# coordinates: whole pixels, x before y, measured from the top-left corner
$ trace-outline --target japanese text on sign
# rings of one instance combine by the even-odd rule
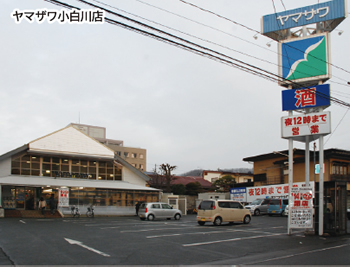
[[[323,7],[316,9],[316,10],[312,8],[310,11],[305,10],[304,12],[298,12],[298,13],[281,16],[279,16],[275,19],[279,20],[282,26],[291,18],[295,23],[298,23],[299,19],[303,16],[305,16],[305,18],[307,21],[312,19],[315,15],[318,15],[319,18],[322,18],[326,16],[329,12],[329,7],[327,6],[328,7]]]
[[[33,10],[25,10],[21,11],[16,9],[12,12],[11,16],[15,21],[18,24],[24,20],[30,23],[36,22],[40,24],[46,21],[51,24],[57,22],[60,24],[68,23],[71,24],[85,24],[83,23],[92,24],[103,24],[105,15],[104,11],[99,9],[86,9],[76,10],[78,9],[69,10],[61,9],[60,11],[54,10],[41,9]]]
[[[304,136],[311,135],[318,135],[322,134],[324,135],[329,134],[331,130],[330,125],[330,112],[324,112],[322,113],[311,113],[303,115],[291,116],[286,117],[282,117],[282,137],[284,138]]]
[[[313,228],[313,202],[312,204],[313,196],[313,187],[304,187],[302,188],[292,188],[291,192],[290,211],[291,221],[290,228]]]
[[[59,190],[59,194],[58,198],[59,206],[62,207],[69,207],[69,189],[67,188],[60,188]]]

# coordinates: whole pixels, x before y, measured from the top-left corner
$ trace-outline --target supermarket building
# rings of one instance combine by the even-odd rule
[[[5,211],[15,210],[19,212],[29,210],[37,210],[40,196],[47,200],[52,193],[58,203],[58,210],[63,214],[70,214],[70,207],[74,205],[79,207],[83,214],[89,205],[95,205],[95,215],[135,215],[135,203],[142,201],[159,201],[161,191],[147,186],[148,176],[117,155],[114,151],[71,125],[64,128],[30,142],[18,148],[8,152],[0,156],[0,207]],[[63,202],[59,193],[63,191],[68,192]]]

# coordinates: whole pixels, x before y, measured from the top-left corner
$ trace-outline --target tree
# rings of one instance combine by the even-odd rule
[[[171,166],[171,165],[167,163],[165,165],[164,163],[160,165],[159,170],[161,171],[161,175],[164,177],[165,185],[165,193],[170,193],[171,191],[171,181],[175,179],[171,172],[177,168],[177,166]]]
[[[224,175],[224,176],[220,178],[213,183],[214,186],[221,188],[223,188],[223,192],[229,192],[230,190],[230,188],[234,187],[234,185],[236,182],[235,178],[230,175]]]
[[[203,192],[203,189],[200,183],[198,182],[193,182],[186,184],[186,194],[189,195],[197,195],[202,192]]]
[[[186,193],[186,189],[185,185],[181,184],[176,184],[171,186],[172,192],[175,195],[185,195]]]

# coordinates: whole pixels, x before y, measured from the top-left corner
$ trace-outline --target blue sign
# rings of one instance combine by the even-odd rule
[[[266,33],[279,31],[292,28],[325,21],[333,20],[337,20],[336,23],[333,23],[333,29],[344,19],[345,19],[347,15],[346,0],[333,0],[333,1],[321,3],[313,5],[295,9],[286,11],[263,16],[262,21],[262,33],[268,35]]]
[[[291,89],[282,91],[282,110],[285,111],[301,109],[318,107],[325,106],[330,106],[330,84],[323,84],[312,87],[296,89]]]
[[[230,194],[239,194],[246,193],[246,187],[241,187],[243,188],[231,188],[230,190]]]

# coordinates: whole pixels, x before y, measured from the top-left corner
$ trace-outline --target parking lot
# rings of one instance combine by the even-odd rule
[[[208,223],[203,226],[196,224],[196,215],[187,215],[177,221],[171,220],[141,221],[136,217],[112,217],[45,219],[0,219],[0,264],[27,265],[39,264],[50,265],[204,265],[243,265],[312,264],[325,265],[348,264],[350,260],[349,251],[350,235],[331,237],[305,236],[303,230],[294,230],[291,236],[287,236],[287,217],[254,216],[250,224],[239,224],[215,226]]]

